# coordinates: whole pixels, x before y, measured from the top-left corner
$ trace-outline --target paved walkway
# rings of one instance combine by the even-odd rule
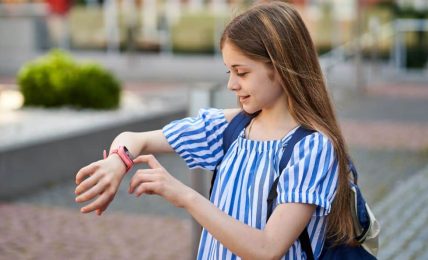
[[[386,80],[381,84],[372,84],[365,95],[358,94],[348,89],[336,99],[336,106],[345,137],[350,147],[350,152],[360,172],[360,182],[367,199],[373,206],[383,227],[381,242],[380,259],[427,259],[428,250],[426,246],[428,221],[427,217],[428,159],[428,93],[428,85],[424,82],[413,83],[403,82],[392,83]],[[78,205],[73,202],[74,183],[68,182],[56,184],[13,201],[3,202],[0,207],[0,259],[56,259],[60,258],[83,259],[191,259],[191,230],[190,218],[186,212],[172,207],[155,197],[148,197],[141,199],[130,198],[126,193],[126,187],[122,187],[108,212],[102,217],[82,215],[77,212]],[[179,158],[168,155],[160,157],[161,162],[183,182],[189,185],[189,178],[184,165]],[[135,84],[133,79],[127,88],[144,95],[156,95],[157,91],[169,91],[174,94],[174,89],[151,84]],[[347,75],[335,75],[334,85],[346,85]]]
[[[428,230],[427,226],[428,222],[428,166],[415,175],[403,182],[395,188],[394,192],[375,205],[374,212],[378,217],[381,223],[382,228],[381,247],[379,259],[428,259],[428,250],[427,246],[428,236]]]
[[[112,259],[190,259],[191,248],[190,223],[180,219],[164,217],[152,217],[144,215],[136,215],[116,213],[108,213],[101,217],[93,215],[82,215],[76,210],[21,204],[0,204],[0,259],[4,260],[19,259],[97,259],[101,260]]]

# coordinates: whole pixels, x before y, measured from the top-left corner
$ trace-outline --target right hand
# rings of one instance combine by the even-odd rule
[[[96,198],[96,199],[87,205],[81,208],[81,213],[89,213],[96,210],[97,215],[101,215],[107,208],[115,196],[122,180],[126,172],[125,166],[121,160],[117,155],[114,154],[103,160],[97,161],[79,170],[76,176],[76,182],[77,186],[75,190],[76,198],[76,202],[83,203]]]

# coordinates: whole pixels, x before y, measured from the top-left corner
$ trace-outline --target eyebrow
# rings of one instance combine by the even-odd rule
[[[248,65],[242,64],[234,64],[230,66],[233,68],[240,67],[250,67]],[[226,67],[226,64],[225,65]]]

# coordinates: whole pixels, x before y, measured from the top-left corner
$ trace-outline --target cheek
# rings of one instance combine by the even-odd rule
[[[252,90],[257,92],[261,92],[265,91],[267,87],[271,84],[271,80],[269,79],[267,75],[260,73],[259,74],[255,74],[250,77],[247,80],[246,78],[246,83],[250,86]]]
[[[259,85],[260,90],[259,91],[261,97],[263,97],[264,101],[271,102],[277,99],[282,96],[283,96],[284,92],[284,91],[279,83],[271,80],[267,78],[264,82]]]

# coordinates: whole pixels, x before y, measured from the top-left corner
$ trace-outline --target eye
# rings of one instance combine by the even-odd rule
[[[228,74],[230,74],[230,70],[229,70],[225,72]]]
[[[245,75],[249,72],[243,72],[241,73],[237,73],[236,75],[240,77],[246,76]]]

